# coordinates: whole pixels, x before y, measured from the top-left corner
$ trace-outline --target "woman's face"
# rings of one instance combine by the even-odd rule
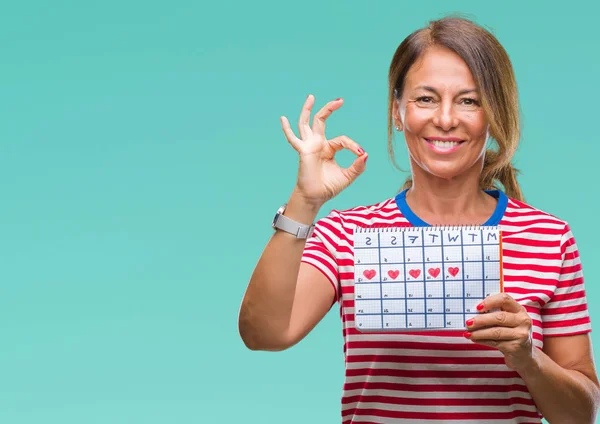
[[[406,76],[401,100],[395,102],[394,109],[395,124],[404,132],[413,167],[413,172],[417,171],[414,164],[428,173],[444,179],[451,179],[473,169],[474,164],[483,165],[489,126],[480,102],[481,98],[469,69],[465,62],[453,52],[445,48],[431,47],[412,66]]]

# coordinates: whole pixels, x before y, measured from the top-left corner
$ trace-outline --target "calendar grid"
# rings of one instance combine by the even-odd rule
[[[442,270],[447,269],[445,268],[444,251],[444,245],[443,241],[444,241],[443,235],[444,233],[442,229],[441,232],[441,247],[442,253],[441,257],[442,261]],[[443,289],[443,293],[446,293],[446,277],[445,279],[446,274],[445,271],[443,271],[442,274],[442,279],[443,283],[442,285]],[[444,295],[443,300],[443,310],[445,314],[446,312],[446,298]],[[463,292],[464,294],[464,289]],[[464,306],[463,309],[464,311]]]
[[[379,272],[380,277],[381,275],[381,235],[382,234],[378,233],[378,254]],[[383,304],[383,284],[380,284],[381,309],[382,312],[381,317],[381,325],[383,329],[384,323],[384,317],[383,313],[384,309]]]
[[[425,260],[426,256],[425,251],[424,232],[422,228],[421,230],[421,235],[422,239],[421,239],[423,259],[423,276],[424,280],[427,278],[426,273],[427,273],[426,269]],[[423,284],[423,304],[424,318],[425,326],[427,323],[427,295],[426,284]]]
[[[483,295],[485,295],[486,282],[485,265],[485,253],[483,241],[483,237],[481,237],[481,244],[482,264],[481,262],[482,270],[482,283]]]
[[[354,315],[356,328],[360,331],[382,331],[448,329],[464,329],[464,320],[476,314],[475,305],[492,292],[502,291],[501,233],[499,227],[455,226],[451,227],[382,227],[372,228],[358,227],[354,237]]]
[[[461,257],[462,269],[464,270],[465,266],[464,263],[464,244],[463,233],[461,230],[460,234],[461,242]],[[466,283],[464,277],[463,280],[462,284],[463,294],[466,292]],[[462,300],[463,306],[463,311],[467,310],[466,309],[466,298],[464,295]]]
[[[407,311],[408,309],[408,290],[406,282],[404,285],[404,310]],[[403,258],[406,258],[406,248],[404,240],[403,239],[402,246],[403,254]],[[408,312],[405,316],[405,328],[408,328]],[[407,278],[406,274],[406,270],[407,266],[403,267],[404,279],[405,283]]]

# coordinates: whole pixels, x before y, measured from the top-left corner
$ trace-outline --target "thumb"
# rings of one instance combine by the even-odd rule
[[[348,176],[351,181],[355,180],[358,176],[362,174],[366,168],[366,162],[368,158],[368,154],[364,152],[364,154],[356,158],[352,164],[347,168],[347,172]]]

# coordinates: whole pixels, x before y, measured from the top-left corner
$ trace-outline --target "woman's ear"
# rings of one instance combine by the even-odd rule
[[[399,111],[399,100],[394,100],[393,109],[393,116],[394,126],[397,131],[402,131],[403,127],[402,120]]]

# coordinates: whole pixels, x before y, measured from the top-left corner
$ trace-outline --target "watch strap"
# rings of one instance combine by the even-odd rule
[[[285,209],[285,205],[280,208],[280,209],[274,219],[272,226],[275,228],[282,230],[291,234],[300,239],[306,239],[311,236],[315,226],[314,224],[308,225],[299,223],[282,214]]]

